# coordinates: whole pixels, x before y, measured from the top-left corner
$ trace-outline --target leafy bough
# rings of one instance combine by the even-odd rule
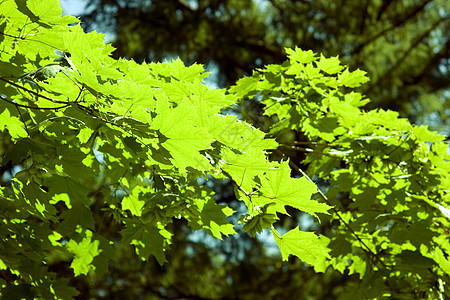
[[[152,255],[161,264],[166,262],[165,252],[173,242],[170,226],[174,219],[185,219],[192,230],[202,230],[219,239],[235,233],[234,226],[226,220],[235,212],[227,206],[217,204],[210,189],[197,183],[199,177],[227,178],[234,184],[236,198],[246,203],[247,211],[239,220],[251,237],[269,228],[280,249],[283,261],[293,254],[322,273],[329,267],[358,274],[365,280],[359,292],[363,298],[397,294],[396,284],[404,280],[413,286],[418,278],[427,277],[432,282],[447,280],[449,244],[444,232],[449,220],[442,213],[448,205],[448,157],[442,137],[419,126],[413,126],[390,111],[365,112],[359,108],[368,102],[359,93],[347,91],[368,81],[362,70],[350,71],[335,58],[318,57],[311,51],[286,49],[289,60],[282,65],[270,65],[241,80],[227,91],[208,88],[202,81],[207,75],[201,65],[186,66],[179,58],[169,63],[137,63],[132,60],[111,58],[112,46],[103,44],[103,36],[95,32],[85,34],[74,17],[62,16],[57,0],[7,1],[0,2],[0,129],[9,146],[2,150],[2,166],[17,165],[23,169],[0,187],[0,208],[3,218],[0,245],[1,294],[5,297],[19,292],[16,286],[23,287],[21,297],[70,298],[78,293],[47,268],[60,260],[69,262],[74,276],[102,276],[109,272],[109,264],[117,259],[118,247],[133,247],[139,259],[148,260]],[[249,99],[258,94],[262,96],[265,116],[277,119],[267,133],[220,111],[243,99]],[[321,220],[321,232],[305,232],[296,227],[281,236],[276,230],[278,218],[287,214],[287,205]],[[407,267],[407,257],[421,256],[432,269],[429,273],[412,274]],[[295,157],[289,157],[288,149],[305,152],[303,164],[308,166],[309,178],[299,167]],[[319,191],[310,177],[329,181],[327,194],[319,192],[319,201],[311,198]],[[301,141],[285,139],[289,131],[301,132],[305,139]],[[71,53],[69,66],[60,65],[61,58],[57,53]],[[424,285],[426,293],[440,296],[447,292]],[[375,290],[380,284],[385,287],[380,293]],[[377,280],[367,281],[374,273]]]
[[[220,111],[236,102],[237,97],[205,86],[202,81],[206,75],[201,65],[187,67],[178,59],[170,63],[142,63],[110,57],[113,47],[103,44],[103,35],[93,32],[85,34],[74,17],[62,16],[57,0],[2,1],[0,5],[0,50],[1,91],[0,109],[2,134],[9,142],[8,148],[2,150],[2,165],[16,165],[23,169],[3,184],[0,190],[1,211],[3,218],[0,239],[1,296],[22,293],[22,297],[69,298],[78,293],[63,279],[47,269],[59,260],[69,261],[74,275],[102,276],[107,273],[109,263],[117,259],[117,247],[133,246],[140,259],[147,260],[153,255],[161,265],[166,261],[164,253],[171,245],[172,234],[167,228],[174,218],[184,218],[195,231],[201,229],[220,239],[235,232],[234,226],[225,219],[235,212],[228,207],[216,204],[211,190],[197,184],[197,178],[211,175],[217,178],[229,178],[235,183],[237,196],[247,204],[249,217],[244,218],[245,230],[252,235],[270,227],[285,259],[291,253],[314,265],[321,263],[329,256],[325,242],[314,234],[294,229],[281,237],[273,227],[279,213],[286,214],[286,205],[314,214],[327,213],[329,206],[311,199],[316,190],[315,185],[303,178],[291,178],[288,163],[268,160],[268,153],[278,145],[274,140],[265,138],[265,133],[234,117],[221,115]],[[70,53],[70,66],[63,66],[58,53]],[[18,292],[16,285],[25,288]]]
[[[450,223],[448,218],[450,175],[450,158],[445,137],[429,130],[424,126],[416,126],[398,117],[398,112],[379,110],[366,111],[361,108],[370,101],[360,94],[349,89],[358,87],[368,81],[364,71],[358,70],[352,72],[346,67],[341,65],[338,57],[318,57],[310,50],[286,49],[289,60],[281,65],[269,65],[254,72],[252,76],[241,79],[229,91],[245,101],[251,100],[262,103],[265,117],[259,123],[268,123],[268,136],[277,139],[279,146],[276,152],[279,158],[288,159],[290,167],[304,178],[308,178],[305,172],[299,168],[294,160],[299,152],[304,158],[302,164],[307,166],[307,173],[325,183],[327,194],[319,192],[320,197],[331,206],[331,218],[323,217],[331,228],[323,223],[322,232],[331,231],[329,244],[331,259],[326,263],[339,271],[359,274],[363,281],[356,291],[349,290],[348,297],[370,298],[383,297],[418,297],[445,298],[448,292],[444,287],[450,273],[449,263],[440,253],[450,253],[447,229]],[[410,266],[413,261],[422,264],[413,271]],[[293,140],[291,136],[301,136],[300,140]]]

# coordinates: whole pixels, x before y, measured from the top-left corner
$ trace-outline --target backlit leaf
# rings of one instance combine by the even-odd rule
[[[70,252],[74,254],[74,258],[71,264],[71,268],[73,269],[76,276],[83,274],[87,274],[92,267],[91,263],[95,257],[101,253],[101,250],[98,249],[99,244],[99,240],[92,240],[92,231],[87,230],[85,233],[85,237],[78,243],[72,239],[67,243],[67,247]]]
[[[299,228],[295,228],[280,237],[274,235],[275,240],[279,247],[284,261],[288,259],[289,255],[295,255],[303,261],[308,263],[314,266],[320,267],[324,260],[330,257],[329,252],[330,250],[320,241],[318,236],[311,232],[304,232],[299,230]]]

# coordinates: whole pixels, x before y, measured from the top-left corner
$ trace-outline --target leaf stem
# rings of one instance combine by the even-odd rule
[[[225,176],[229,178],[232,183],[242,192],[247,196],[247,198],[251,200],[251,198],[250,194],[245,191],[241,186],[237,184],[235,180],[232,178],[230,174],[225,171],[221,168],[220,169]]]
[[[21,121],[23,124],[28,135],[29,137],[30,135],[30,133],[27,126],[22,114],[18,106],[16,104],[15,107],[20,116]]]
[[[312,145],[328,147],[338,147],[338,146],[326,143],[315,142],[309,141],[292,141],[290,142],[284,142],[279,144],[284,145],[292,144],[297,145]]]
[[[280,239],[282,239],[282,238],[279,234],[275,229],[272,224],[270,227],[271,232],[277,237]]]
[[[292,150],[302,151],[302,152],[318,154],[323,155],[330,157],[336,158],[336,156],[326,153],[312,150],[312,149],[307,148],[299,147],[288,145],[281,144],[281,147],[286,148]]]

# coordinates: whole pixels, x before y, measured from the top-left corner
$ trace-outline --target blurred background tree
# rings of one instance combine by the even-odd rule
[[[81,17],[85,29],[108,33],[116,50],[114,56],[131,58],[137,61],[159,61],[179,56],[185,63],[202,62],[213,75],[207,84],[221,88],[230,86],[240,77],[251,74],[253,69],[271,63],[280,63],[285,60],[284,47],[299,47],[321,53],[325,56],[338,56],[353,69],[359,68],[367,71],[371,80],[359,90],[373,101],[367,109],[380,108],[397,110],[415,124],[430,124],[429,128],[450,136],[450,2],[446,0],[363,0],[359,1],[289,0],[89,0]],[[276,245],[262,235],[256,240],[242,234],[218,242],[204,234],[193,233],[182,223],[175,222],[172,229],[175,234],[174,243],[168,258],[170,263],[160,268],[156,261],[142,263],[116,244],[121,257],[105,278],[86,278],[75,283],[83,293],[79,298],[138,299],[268,299],[349,299],[345,294],[358,287],[359,278],[329,270],[324,274],[316,274],[308,266],[293,258],[288,263],[282,263]],[[255,99],[244,99],[235,109],[242,118],[263,128],[270,120],[263,119],[258,113],[259,105]],[[210,179],[204,182],[217,192],[217,202],[228,203],[236,210],[243,209],[235,200],[231,186]],[[281,224],[288,229],[300,225],[303,230],[320,226],[301,213],[296,225],[282,219]],[[302,152],[287,153],[296,162],[303,160]],[[322,223],[321,232],[331,230],[330,225]],[[113,225],[106,226],[113,236],[117,230]],[[302,136],[293,134],[291,138],[301,142]]]

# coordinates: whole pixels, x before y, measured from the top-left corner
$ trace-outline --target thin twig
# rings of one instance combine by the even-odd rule
[[[1,32],[0,33],[1,35],[12,38],[17,39],[29,41],[33,41],[34,42],[40,43],[52,48],[57,48],[47,43],[40,40],[37,40],[35,39],[22,36],[15,36],[11,35]]]
[[[0,95],[0,99],[1,99],[13,105],[24,108],[38,110],[56,110],[64,108],[69,106],[71,104],[67,104],[63,106],[59,107],[34,107],[22,104],[15,103],[7,99]]]
[[[383,267],[387,268],[387,267],[383,261],[378,257],[376,253],[374,253],[354,231],[350,226],[342,217],[336,209],[332,205],[329,200],[325,195],[317,186],[307,174],[302,170],[294,163],[290,160],[289,159],[289,163],[294,169],[308,180],[316,185],[316,188],[319,194],[331,208],[340,220],[351,233],[367,250],[370,254],[380,262]],[[286,159],[286,156],[280,150],[276,149],[275,151],[281,156]]]
[[[251,197],[249,193],[248,193],[244,190],[243,190],[241,186],[237,184],[235,180],[232,178],[230,174],[225,171],[221,168],[220,169],[225,176],[229,178],[232,183],[242,192],[251,200]]]
[[[241,186],[239,186],[231,176],[230,174],[225,171],[221,168],[220,169],[225,176],[229,178],[232,183],[242,192],[246,195],[246,196],[251,202],[251,195],[249,194],[244,190],[243,190]],[[271,224],[270,227],[269,227],[272,233],[280,239],[283,239]]]
[[[20,118],[23,124],[28,135],[29,137],[30,135],[30,133],[24,119],[22,114],[18,106],[15,103],[15,107],[18,112],[20,116]]]
[[[0,81],[1,80],[17,88],[19,88],[32,94],[43,99],[50,101],[54,103],[69,104],[71,104],[71,102],[61,101],[50,98],[42,95],[38,93],[24,87],[8,80],[2,77],[0,77]]]
[[[275,229],[272,224],[270,227],[271,232],[275,235],[280,239],[282,239],[282,238],[279,234]]]
[[[285,142],[279,143],[283,145],[286,144],[304,145],[314,145],[318,146],[333,147],[337,147],[336,145],[332,145],[327,143],[314,142],[310,141],[290,141],[292,142],[286,141],[288,142]]]
[[[318,154],[323,155],[330,157],[336,158],[336,156],[326,153],[312,150],[312,149],[305,148],[292,146],[286,145],[281,144],[281,147],[286,148],[293,150],[302,151],[302,152]]]

